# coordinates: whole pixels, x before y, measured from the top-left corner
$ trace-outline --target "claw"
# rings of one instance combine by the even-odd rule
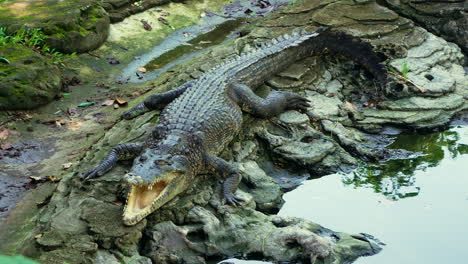
[[[245,200],[241,198],[237,197],[236,196],[231,194],[232,195],[225,195],[225,199],[228,204],[235,206],[241,206],[243,201],[244,203],[245,201]]]
[[[97,177],[95,176],[100,176],[100,170],[96,168],[95,168],[93,169],[92,169],[82,174],[81,177],[84,180],[82,181],[86,181],[88,180]]]

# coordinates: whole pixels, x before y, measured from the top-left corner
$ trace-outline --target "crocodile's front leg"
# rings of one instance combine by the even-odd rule
[[[223,195],[226,200],[229,204],[235,205],[239,205],[244,201],[240,198],[235,196],[235,193],[239,184],[241,180],[241,176],[239,172],[233,165],[222,159],[213,155],[206,155],[205,159],[207,164],[208,168],[212,168],[216,173],[224,179],[222,186],[223,191]]]
[[[96,177],[101,176],[111,169],[115,166],[118,160],[125,160],[132,159],[136,157],[140,154],[143,149],[144,143],[129,143],[127,144],[122,144],[115,146],[96,168],[88,171],[81,176],[83,180],[87,180]]]
[[[265,98],[258,97],[248,86],[238,83],[231,84],[231,96],[243,110],[257,117],[268,118],[278,115],[288,110],[296,110],[302,112],[306,112],[308,107],[310,106],[307,99],[292,92],[277,91],[273,91]]]
[[[150,111],[155,110],[161,109],[165,106],[170,103],[179,96],[185,92],[188,88],[192,86],[194,81],[189,81],[177,88],[167,92],[153,94],[149,96],[141,103],[132,108],[121,115],[121,118],[128,120]]]

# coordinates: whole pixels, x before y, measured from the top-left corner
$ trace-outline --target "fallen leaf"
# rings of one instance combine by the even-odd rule
[[[123,105],[127,104],[127,101],[123,99],[119,98],[117,98],[114,100],[118,103],[116,104]]]
[[[93,102],[84,102],[82,103],[81,103],[77,106],[80,107],[86,107],[96,104]]]
[[[80,129],[83,123],[83,121],[81,120],[73,120],[69,122],[67,126],[67,129],[72,131],[76,131]]]
[[[358,110],[358,107],[354,104],[348,101],[345,101],[345,104],[352,109],[357,110]]]
[[[143,73],[146,73],[147,71],[148,70],[144,67],[139,67],[138,70],[139,71]]]
[[[71,166],[72,168],[73,163],[70,162],[62,164],[63,169],[66,170],[70,168]]]
[[[61,180],[61,178],[60,177],[50,176],[48,177],[51,182],[57,182]]]
[[[113,105],[115,100],[113,99],[108,99],[104,101],[103,101],[101,105],[104,106],[108,106]]]
[[[34,236],[37,240],[38,239],[42,237],[44,235],[42,234],[36,234],[38,235]]]
[[[39,176],[32,176],[28,177],[35,181],[40,181],[42,178]]]
[[[2,145],[1,144],[0,149],[5,150],[9,150],[13,148],[12,144],[8,143],[6,143]]]
[[[6,140],[4,139],[8,138],[9,134],[10,134],[8,129],[6,128],[4,128],[0,133],[0,140]]]

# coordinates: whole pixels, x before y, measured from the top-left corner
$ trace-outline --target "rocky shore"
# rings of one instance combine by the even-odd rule
[[[362,38],[372,44],[382,55],[382,59],[389,69],[389,84],[384,91],[380,90],[366,71],[345,58],[327,56],[326,52],[299,61],[270,80],[256,92],[262,96],[273,90],[293,91],[308,98],[312,105],[307,114],[291,111],[271,120],[261,120],[245,115],[243,130],[223,153],[222,157],[238,165],[243,177],[238,193],[247,201],[240,208],[221,204],[220,183],[211,175],[201,175],[191,188],[135,226],[127,227],[122,224],[121,216],[128,187],[120,181],[129,164],[122,164],[105,176],[83,185],[78,175],[97,164],[112,147],[120,143],[141,141],[151,130],[158,118],[158,112],[149,113],[130,121],[117,120],[119,111],[106,112],[106,129],[96,121],[97,107],[81,114],[85,124],[79,132],[70,132],[56,143],[57,153],[40,162],[45,165],[40,172],[48,175],[58,173],[52,164],[61,164],[63,155],[79,148],[86,150],[71,161],[77,165],[60,174],[60,183],[47,183],[30,193],[0,226],[0,252],[22,254],[38,259],[42,263],[202,263],[231,256],[308,263],[351,263],[359,257],[377,254],[384,244],[369,234],[351,234],[329,230],[324,223],[317,224],[301,219],[274,215],[282,206],[282,195],[303,179],[351,169],[363,160],[379,160],[391,158],[402,154],[384,148],[389,142],[384,132],[393,128],[423,131],[444,127],[455,114],[468,110],[468,79],[463,68],[466,43],[453,28],[466,24],[466,15],[458,8],[459,2],[450,2],[454,7],[450,12],[460,13],[460,19],[445,24],[433,22],[421,23],[420,15],[414,17],[404,9],[404,4],[367,0],[362,1],[342,0],[317,1],[309,0],[292,4],[263,18],[252,19],[241,31],[241,37],[224,42],[175,67],[168,73],[135,89],[156,92],[171,89],[258,43],[300,27],[312,30],[320,26],[327,26]],[[107,24],[165,1],[142,1],[143,7],[130,7],[128,1],[104,1],[103,7],[96,7]],[[66,141],[78,134],[92,133],[91,137],[81,137],[75,145]],[[130,101],[129,108],[141,102],[148,94],[143,94]],[[428,2],[426,9],[439,3]],[[438,15],[426,12],[427,17]]]

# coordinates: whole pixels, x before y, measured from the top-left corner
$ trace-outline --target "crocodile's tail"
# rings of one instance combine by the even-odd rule
[[[358,63],[365,67],[375,78],[381,88],[385,88],[387,84],[387,71],[385,67],[381,62],[381,58],[379,56],[374,50],[371,44],[360,39],[342,32],[334,31],[327,29],[316,37],[312,39],[313,43],[311,46],[314,52],[322,52],[325,50],[335,55],[341,55]]]

